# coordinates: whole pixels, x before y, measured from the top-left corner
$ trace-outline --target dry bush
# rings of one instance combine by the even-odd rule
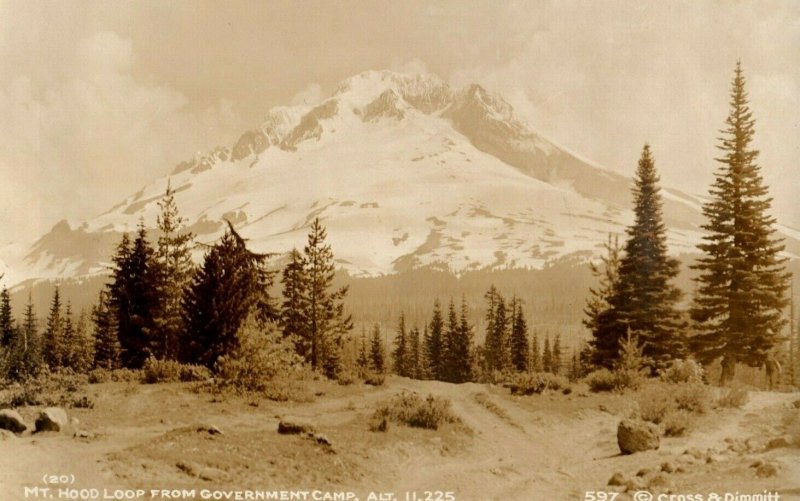
[[[336,376],[336,380],[339,385],[345,386],[349,386],[355,384],[359,379],[357,374],[349,370],[344,370],[339,372]]]
[[[614,391],[617,387],[617,380],[616,375],[607,369],[602,368],[589,373],[584,379],[584,381],[592,392],[607,392]]]
[[[660,376],[662,381],[669,383],[691,383],[702,384],[704,381],[704,369],[700,364],[693,360],[675,360],[666,370],[662,372]]]
[[[722,408],[740,408],[744,406],[749,399],[749,393],[747,389],[740,386],[738,386],[723,390],[723,392],[715,401],[716,406]]]
[[[4,392],[3,397],[0,401],[0,408],[7,407],[17,407],[29,405],[38,406],[71,406],[76,400],[76,394],[83,392],[88,381],[86,376],[69,370],[60,370],[54,372],[44,371],[37,376],[10,387]]]
[[[706,413],[712,408],[713,396],[711,390],[703,384],[679,383],[665,383],[661,381],[652,381],[641,388],[635,397],[639,410],[639,414],[642,419],[662,426],[665,434],[669,436],[679,436],[690,430],[697,416]]]
[[[371,371],[367,371],[364,376],[364,383],[368,385],[375,386],[382,386],[385,382],[385,375],[381,373]]]
[[[560,391],[570,387],[569,380],[562,376],[544,372],[538,372],[534,373],[519,373],[512,376],[504,386],[508,387],[513,395],[527,395],[540,394],[547,390]]]
[[[142,369],[143,373],[143,377],[142,382],[148,384],[176,382],[180,381],[181,368],[181,364],[173,360],[160,360],[150,355],[145,362]]]
[[[379,432],[381,427],[385,428],[385,423],[390,420],[412,427],[436,430],[445,423],[457,423],[461,420],[452,412],[449,400],[429,395],[424,399],[415,393],[402,392],[390,400],[379,405],[372,417],[370,428]]]
[[[135,370],[124,368],[115,369],[111,370],[103,368],[96,368],[89,371],[88,376],[88,383],[93,384],[111,382],[140,382],[143,378],[142,370]]]

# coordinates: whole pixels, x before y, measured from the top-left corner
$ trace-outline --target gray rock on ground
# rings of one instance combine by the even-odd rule
[[[624,486],[629,479],[621,472],[617,472],[612,475],[607,484],[607,485],[612,486]]]
[[[66,413],[62,408],[54,407],[50,407],[41,411],[35,422],[35,429],[38,434],[38,432],[51,431],[60,432],[66,429],[69,424],[69,420]]]
[[[630,454],[643,451],[658,449],[660,445],[660,434],[658,428],[654,424],[641,420],[626,419],[619,422],[617,433],[617,438],[620,451],[624,454]]]
[[[0,429],[7,430],[13,433],[19,434],[25,432],[29,427],[29,426],[17,411],[10,409],[0,410]]]

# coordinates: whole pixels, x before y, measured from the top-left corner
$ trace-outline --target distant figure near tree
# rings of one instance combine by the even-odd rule
[[[780,380],[782,369],[780,364],[775,357],[773,353],[769,353],[766,357],[764,365],[765,365],[767,385],[768,392],[775,389],[776,385]]]

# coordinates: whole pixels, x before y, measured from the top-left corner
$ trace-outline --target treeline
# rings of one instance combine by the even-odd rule
[[[223,237],[211,245],[207,245],[202,262],[197,267],[192,260],[192,251],[199,246],[179,215],[172,188],[168,186],[156,221],[159,235],[154,245],[150,243],[144,222],[140,221],[135,237],[123,235],[113,255],[110,279],[89,315],[82,313],[75,319],[68,303],[64,309],[58,288],[54,292],[45,329],[40,332],[30,299],[22,323],[18,325],[12,315],[8,290],[4,289],[0,298],[3,334],[0,340],[0,376],[15,380],[33,377],[44,369],[86,372],[92,369],[139,369],[153,361],[170,361],[203,366],[214,371],[220,358],[235,353],[240,343],[240,329],[251,316],[261,330],[277,328],[282,332],[282,342],[290,343],[305,363],[333,378],[341,368],[341,353],[344,337],[352,328],[352,319],[343,311],[347,288],[333,288],[334,268],[333,254],[326,242],[326,231],[318,219],[313,222],[307,244],[302,251],[293,250],[289,264],[282,274],[283,301],[271,294],[278,271],[267,267],[268,254],[259,254],[248,249],[245,241],[229,222]]]
[[[408,329],[405,315],[401,313],[394,334],[391,351],[393,372],[398,375],[416,379],[429,379],[456,383],[471,382],[498,382],[520,373],[543,372],[563,375],[575,379],[583,374],[583,365],[575,349],[568,361],[562,347],[560,336],[556,335],[552,341],[548,335],[541,341],[536,331],[530,334],[522,301],[514,297],[509,301],[492,285],[486,293],[485,338],[483,343],[475,343],[474,338],[475,327],[469,321],[470,313],[466,302],[462,300],[459,309],[451,298],[446,315],[438,300],[434,300],[432,318],[420,328],[416,325]],[[384,362],[384,345],[379,324],[374,325],[369,346],[363,332],[357,361],[359,370],[385,371],[391,369]]]

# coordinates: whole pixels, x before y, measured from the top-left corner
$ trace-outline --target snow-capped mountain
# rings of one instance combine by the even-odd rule
[[[385,71],[363,73],[343,81],[332,95],[316,105],[272,108],[260,126],[244,133],[234,145],[217,148],[177,166],[169,175],[156,180],[97,218],[79,223],[61,222],[32,246],[25,258],[28,277],[69,277],[102,272],[120,233],[133,231],[141,218],[149,226],[155,226],[159,200],[170,181],[181,213],[201,242],[212,242],[224,229],[224,219],[233,223],[256,251],[284,252],[303,245],[311,221],[319,216],[328,229],[329,240],[340,265],[352,273],[366,275],[390,273],[417,266],[442,263],[454,270],[519,266],[540,267],[553,260],[574,256],[586,257],[599,252],[609,232],[621,234],[633,218],[630,209],[630,179],[590,163],[548,141],[518,119],[508,102],[477,85],[455,90],[433,75],[408,75]],[[673,252],[692,252],[699,239],[700,201],[673,190],[665,190],[665,215]]]

